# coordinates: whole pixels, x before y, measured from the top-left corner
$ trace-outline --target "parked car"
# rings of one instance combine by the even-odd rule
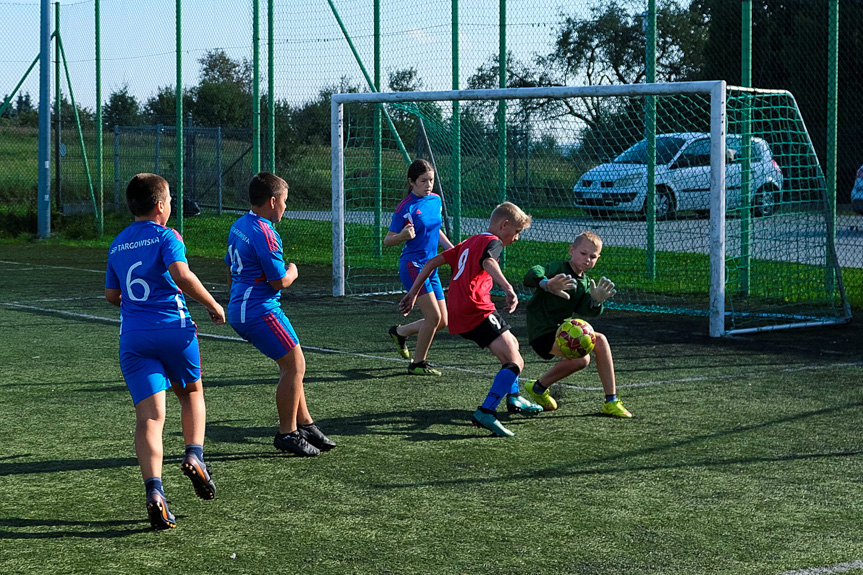
[[[657,219],[671,219],[676,212],[688,210],[709,214],[710,204],[710,137],[708,133],[694,133],[690,132],[656,135],[655,202]],[[596,167],[584,173],[573,188],[574,204],[596,218],[612,212],[626,212],[645,213],[647,189],[647,139],[632,146],[610,162]],[[751,205],[755,216],[772,215],[781,199],[783,175],[766,140],[753,136],[750,147],[751,159]],[[727,135],[726,185],[728,207],[739,207],[741,183],[741,150],[742,138],[738,135]]]
[[[863,165],[857,171],[855,183],[851,193],[851,199],[852,209],[859,214],[863,214]]]

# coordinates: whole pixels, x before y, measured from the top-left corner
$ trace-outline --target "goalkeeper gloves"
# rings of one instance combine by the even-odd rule
[[[607,278],[603,276],[597,284],[592,278],[589,283],[590,287],[589,291],[593,302],[597,307],[616,294],[615,284]]]

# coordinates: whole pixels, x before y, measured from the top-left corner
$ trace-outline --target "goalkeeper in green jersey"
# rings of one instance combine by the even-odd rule
[[[539,379],[525,383],[526,394],[548,412],[557,408],[557,403],[547,390],[551,385],[584,368],[590,363],[590,355],[580,358],[568,359],[563,356],[555,340],[558,327],[569,317],[596,317],[603,311],[605,301],[615,294],[614,283],[603,277],[597,282],[588,278],[585,272],[594,267],[602,251],[602,240],[597,234],[588,231],[577,236],[570,246],[570,259],[532,267],[524,277],[525,286],[537,289],[527,305],[527,326],[530,345],[538,355],[544,359],[561,358]],[[605,395],[603,413],[616,417],[629,418],[633,415],[624,407],[617,396],[613,361],[608,339],[597,331],[594,352],[597,368]]]

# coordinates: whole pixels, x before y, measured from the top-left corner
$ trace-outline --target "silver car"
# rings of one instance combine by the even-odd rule
[[[710,207],[710,138],[708,133],[690,133],[657,134],[656,139],[655,200],[657,219],[671,219],[677,212],[687,210],[708,214]],[[601,217],[611,212],[645,213],[647,190],[647,140],[642,140],[625,151],[609,163],[603,164],[584,173],[573,188],[574,205],[585,210],[593,217]],[[754,136],[751,140],[750,202],[755,216],[772,215],[781,199],[783,176],[766,141]],[[742,138],[738,135],[727,135],[726,183],[727,205],[732,208],[740,205],[741,175],[741,150]]]

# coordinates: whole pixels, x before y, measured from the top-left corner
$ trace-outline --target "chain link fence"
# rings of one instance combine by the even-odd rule
[[[83,0],[53,4],[52,25],[62,43],[62,52],[52,52],[52,171],[53,231],[96,236],[102,223],[105,235],[116,232],[129,220],[121,201],[126,180],[137,171],[158,171],[176,188],[182,174],[183,232],[192,253],[219,253],[234,212],[245,209],[245,184],[258,168],[275,171],[290,183],[289,209],[323,219],[331,204],[329,94],[350,91],[385,91],[639,83],[654,73],[656,82],[725,79],[729,84],[789,90],[795,97],[829,184],[835,161],[836,237],[857,255],[846,282],[853,302],[860,306],[863,262],[863,227],[850,207],[850,193],[863,158],[861,82],[856,56],[863,41],[863,0],[722,1],[656,0],[656,51],[646,49],[650,35],[649,0],[546,0],[490,2],[482,0],[380,1],[377,14],[372,0],[303,0],[296,2],[182,2],[178,59],[176,2],[161,0],[147,3]],[[0,117],[0,194],[4,236],[35,232],[38,68],[27,71],[39,51],[39,1],[0,1],[5,29],[0,36],[0,93],[6,105]],[[614,146],[597,155],[593,165],[572,165],[545,180],[529,167],[552,144],[560,155],[577,143],[561,138],[539,145],[540,132],[526,130],[508,109],[507,142],[511,160],[506,196],[539,209],[572,209],[574,216],[586,215],[548,191],[564,182],[574,186],[583,172],[623,151]],[[309,218],[282,222],[286,243],[299,249],[302,236],[318,239],[310,245],[326,251],[329,222]],[[838,6],[838,96],[835,110],[829,86],[832,13]],[[380,133],[410,155],[417,153],[416,135],[392,133],[389,114],[382,114]],[[325,262],[331,254],[297,250],[298,261]],[[741,47],[751,18],[751,72]],[[102,154],[99,160],[96,120],[100,99],[102,116]],[[176,115],[178,67],[182,82],[182,115]],[[255,86],[255,17],[257,13],[258,82]],[[459,110],[460,121],[470,123],[477,110]],[[503,83],[499,54],[507,54]],[[183,147],[177,150],[177,130],[183,130]],[[833,137],[837,142],[835,159],[829,152]],[[101,72],[101,93],[96,82],[97,62]],[[368,173],[369,185],[376,185],[376,176]]]

